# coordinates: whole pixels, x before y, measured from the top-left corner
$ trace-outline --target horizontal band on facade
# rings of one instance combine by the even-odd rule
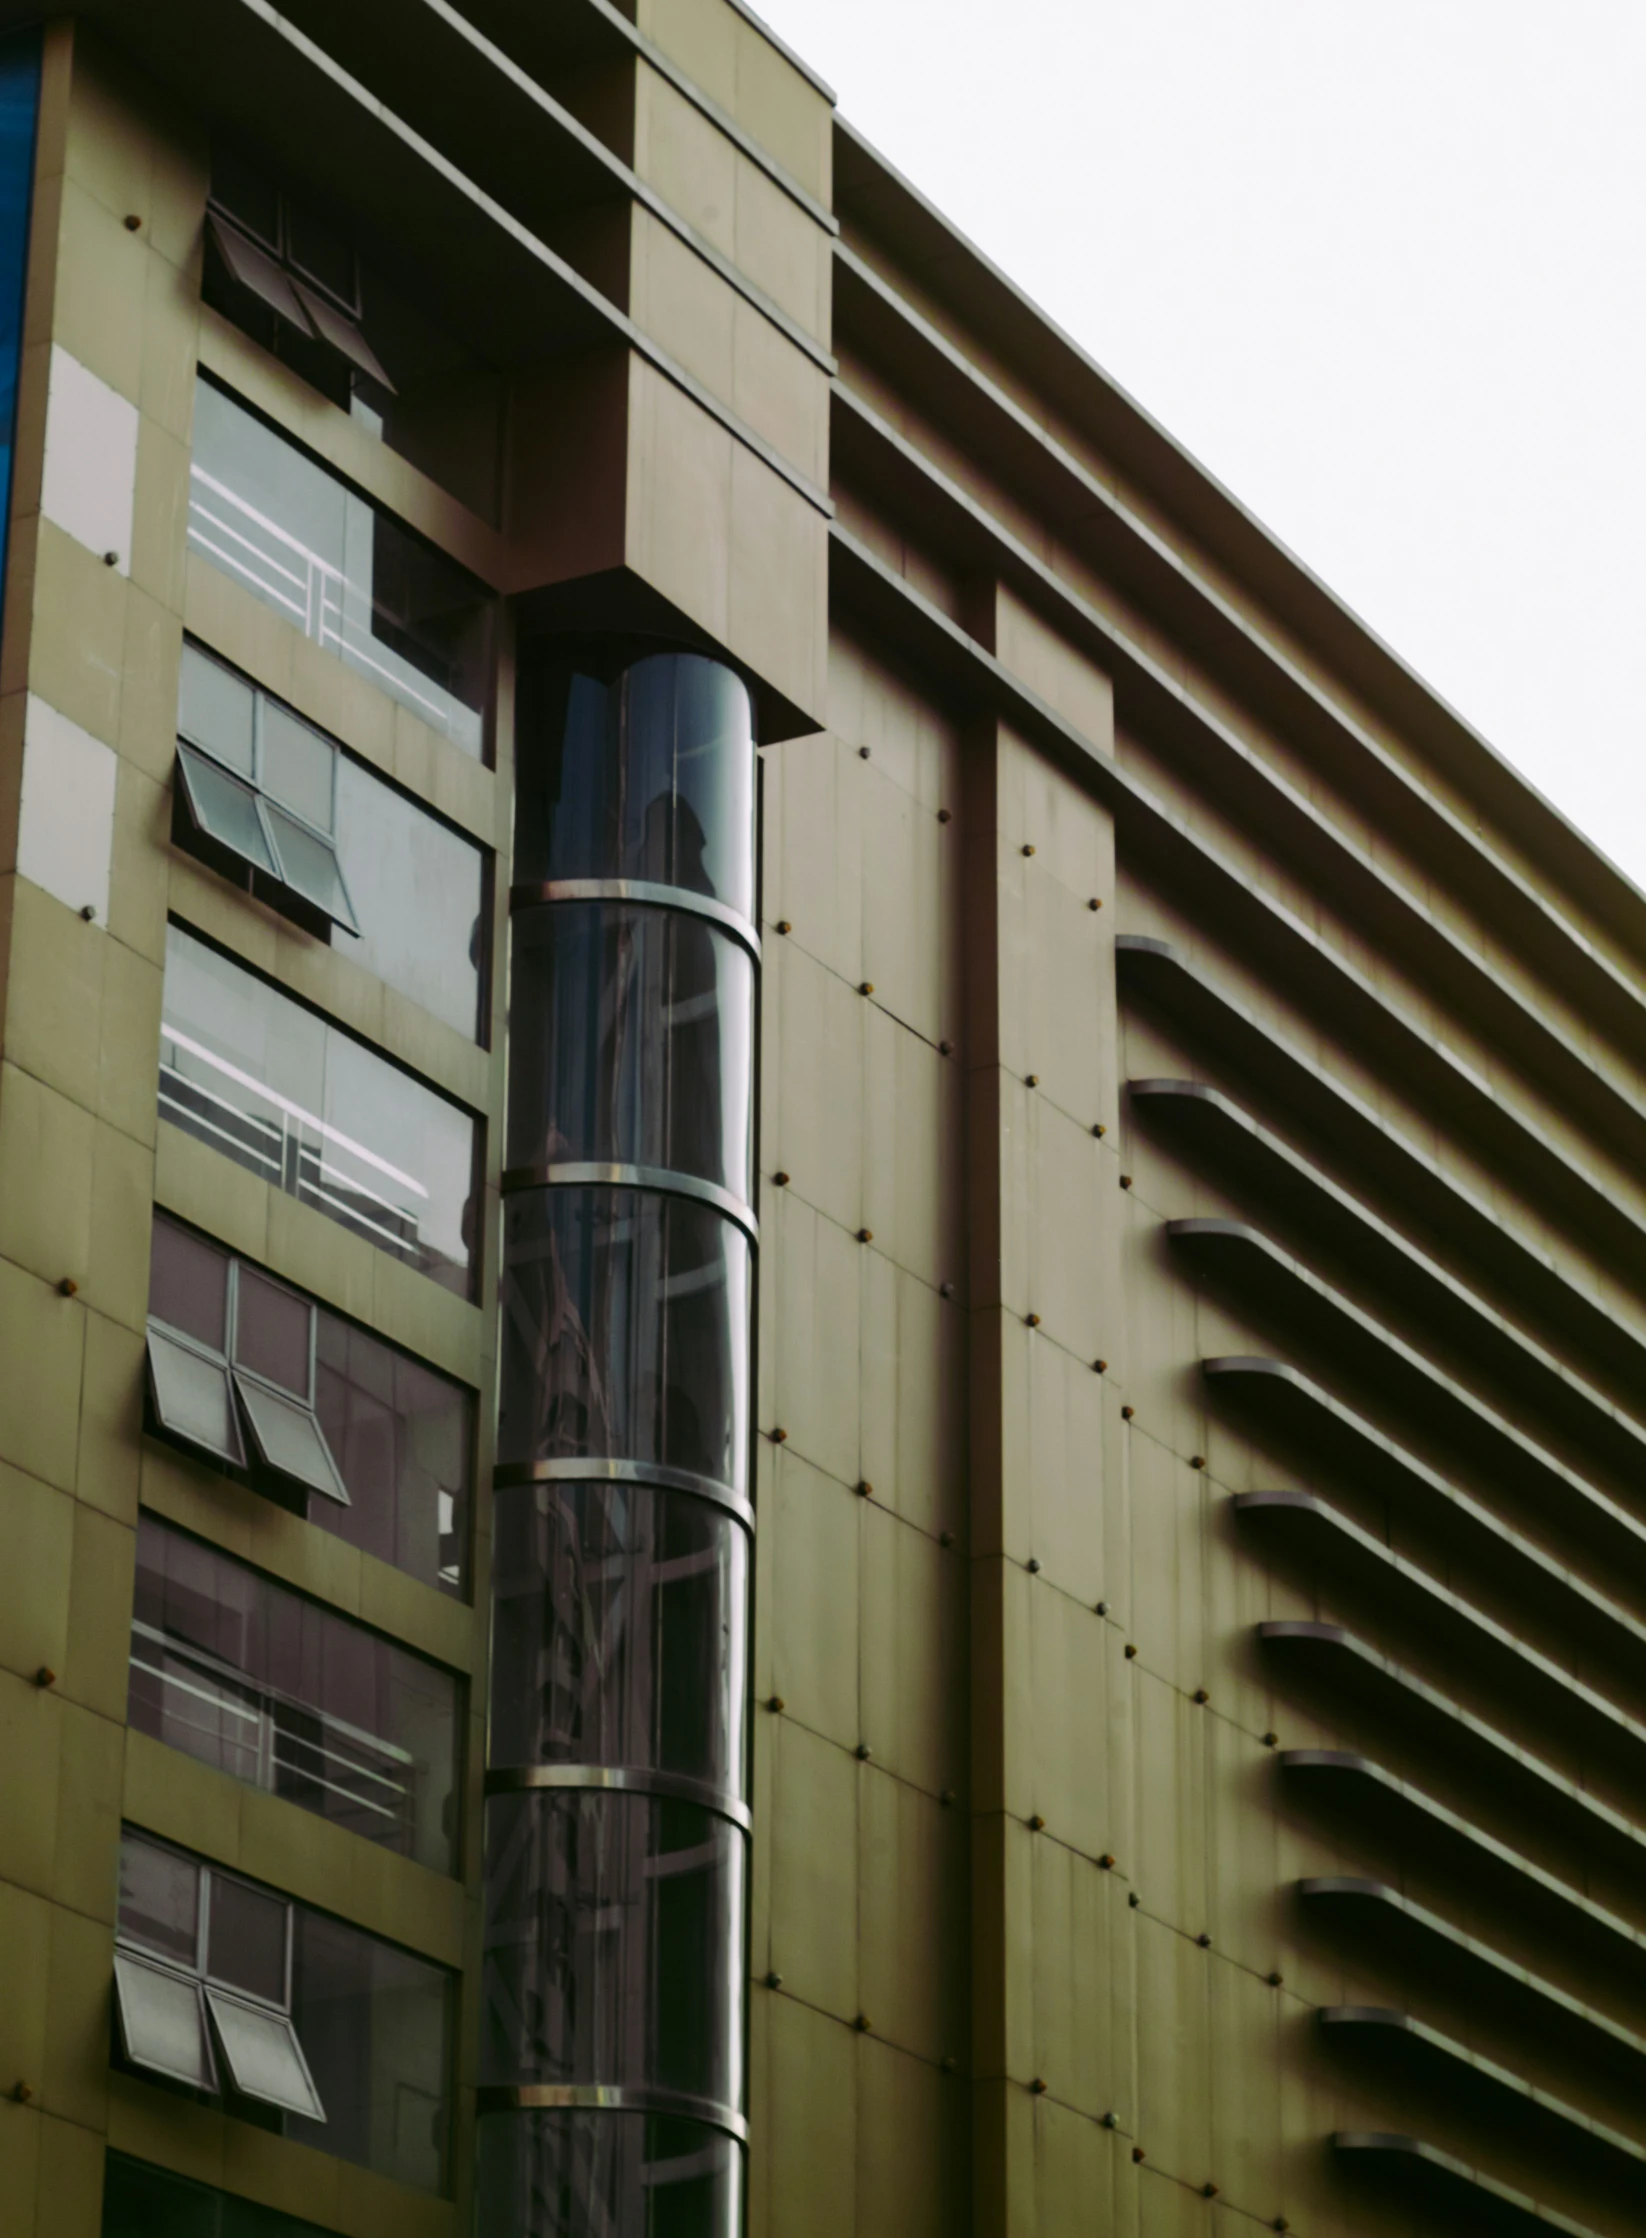
[[[752,1535],[755,1528],[755,1512],[747,1497],[719,1481],[677,1468],[619,1459],[561,1456],[537,1461],[497,1463],[493,1471],[493,1490],[514,1489],[544,1483],[618,1483],[648,1486],[700,1498],[729,1512]]]
[[[659,882],[616,877],[568,879],[511,885],[509,892],[510,915],[562,903],[609,901],[669,909],[703,918],[725,929],[742,941],[759,963],[762,952],[759,935],[754,923],[724,903],[691,890]]]
[[[756,1244],[760,1230],[755,1213],[732,1193],[714,1183],[668,1169],[618,1163],[577,1160],[503,1169],[500,1186],[504,1197],[547,1188],[570,1187],[625,1187],[689,1199],[710,1206],[741,1226]]]
[[[728,1791],[686,1775],[644,1767],[559,1764],[495,1767],[485,1773],[484,1792],[487,1797],[543,1792],[607,1792],[630,1793],[695,1804],[733,1822],[746,1834],[752,1830],[750,1807]]]
[[[481,2085],[476,2093],[476,2109],[480,2115],[566,2110],[630,2112],[701,2121],[730,2135],[742,2146],[748,2143],[748,2120],[733,2108],[689,2093],[661,2089],[590,2084],[533,2085]]]

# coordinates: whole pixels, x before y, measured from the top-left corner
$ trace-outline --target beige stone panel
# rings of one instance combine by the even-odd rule
[[[769,1166],[790,1173],[793,1191],[840,1226],[854,1230],[864,1223],[864,1091],[865,1041],[873,1031],[874,1013],[850,985],[819,962],[800,937],[770,939],[763,992],[766,1090],[771,1099],[772,1119],[761,1146]]]
[[[28,683],[31,690],[94,737],[109,742],[118,736],[125,650],[127,578],[50,521],[39,521],[35,557],[33,626],[29,641]]]
[[[935,1289],[952,1276],[961,1254],[963,1231],[963,1077],[959,1066],[881,1009],[878,1000],[865,1004],[867,1152],[864,1163],[864,1208],[878,1248]]]
[[[1089,1607],[1104,1594],[1105,1571],[1104,1522],[1107,1499],[1102,1428],[1103,1388],[1088,1359],[1078,1358],[1031,1332],[1020,1342],[1014,1337],[1003,1357],[1011,1376],[1007,1419],[1014,1429],[1004,1445],[1006,1515],[1027,1528],[1020,1548],[1014,1536],[1012,1550],[1037,1559],[1048,1582]]]
[[[0,2100],[0,2163],[6,2170],[6,2182],[0,2189],[0,2238],[49,2238],[49,2225],[36,2223],[39,2162],[47,2119],[37,2108],[26,2107],[8,2097]]]
[[[861,1530],[858,1495],[810,1467],[790,1446],[776,1449],[774,1477],[762,1507],[762,1536],[770,1540],[769,1572],[765,1580],[760,1631],[764,1650],[759,1688],[782,1697],[790,1716],[844,1748],[855,1748],[865,1731],[860,1703],[858,1587]]]
[[[300,1583],[303,1589],[354,1616],[360,1613],[362,1555],[330,1532],[314,1531],[302,1519],[274,1502],[255,1495],[248,1512],[250,1525],[249,1558],[259,1567]]]
[[[200,315],[198,281],[194,271],[186,273],[163,255],[151,254],[146,259],[142,345],[137,399],[141,412],[174,439],[187,444],[191,434]]]
[[[127,586],[122,679],[117,743],[120,753],[156,783],[168,787],[175,764],[179,669],[182,635],[178,618],[138,586]]]
[[[229,1247],[261,1263],[268,1257],[270,1187],[256,1176],[171,1123],[161,1119],[156,1134],[155,1202]]]
[[[967,1610],[962,1566],[932,1538],[889,1513],[877,1501],[862,1503],[862,1739],[873,1748],[876,1762],[931,1794],[959,1789],[964,1781],[967,1740],[965,1724]]]
[[[164,958],[171,809],[171,792],[124,758],[117,769],[108,925],[113,941],[108,959],[103,1028],[105,1074],[108,1070],[111,1038],[121,1050],[120,1071],[142,1077],[152,1070],[152,1048],[136,1063],[131,1049],[139,1032],[149,1031],[152,1005],[153,1049],[158,1047],[158,969]],[[152,1143],[154,1084],[146,1082],[140,1090],[127,1085],[125,1097],[139,1096],[140,1103],[123,1122],[126,1131]],[[155,983],[152,995],[142,991],[151,972]],[[112,1098],[105,1080],[105,1105]]]
[[[56,1828],[53,1893],[59,1901],[93,1918],[113,1922],[117,1899],[117,1868],[125,1729],[65,1699],[61,1704],[60,1763],[56,1800]]]
[[[1280,2033],[1281,1995],[1259,1975],[1219,1957],[1214,1949],[1209,1975],[1213,2053],[1211,2064],[1211,2154],[1207,2171],[1232,2202],[1262,2214],[1272,2194],[1281,2141]]]
[[[1003,664],[1105,755],[1114,751],[1114,699],[1112,681],[1088,655],[1076,649],[1007,585],[996,586],[995,653]],[[1044,805],[1049,812],[1048,831],[1057,831],[1057,876],[1085,867],[1092,861],[1078,843],[1079,825],[1088,823],[1088,844],[1108,818],[1083,792],[1063,781],[1063,787],[1077,795],[1068,805],[1050,800],[1050,786],[1039,802],[1033,786],[1024,793],[1025,809]]]
[[[225,2143],[229,2131],[244,2127],[219,2112],[125,2076],[112,2074],[109,2079],[108,2139],[110,2149],[156,2163],[207,2184],[222,2186]]]
[[[127,1822],[230,1869],[241,1866],[242,1807],[247,1790],[240,1782],[134,1728],[127,1734],[123,1802]]]
[[[362,1621],[401,1640],[450,1669],[467,1674],[485,1673],[485,1619],[474,1607],[417,1580],[387,1562],[363,1554],[359,1558],[358,1611]],[[478,1572],[477,1584],[489,1577],[489,1570]]]
[[[79,1411],[86,1314],[77,1302],[60,1297],[53,1286],[0,1257],[0,1360],[4,1360],[8,1391],[25,1395],[21,1405],[12,1400],[0,1413],[0,1458],[51,1484],[72,1490],[76,1474]]]
[[[10,958],[5,1013],[6,1061],[87,1111],[96,1110],[103,980],[109,935],[28,881],[19,879],[12,888]]]
[[[1138,1660],[1132,1667],[1131,1693],[1135,1720],[1135,1782],[1136,1840],[1129,1869],[1147,1912],[1191,1937],[1208,1930],[1207,1719],[1203,1711]]]
[[[826,348],[830,338],[832,242],[812,218],[747,155],[735,150],[735,261],[755,284]]]
[[[755,2141],[755,2165],[764,2160],[765,2228],[770,2238],[838,2238],[844,2215],[850,2215],[858,2148],[857,2042],[848,2025],[809,2009],[796,1997],[784,1994],[769,2000],[766,2047],[768,2119]]]
[[[91,1238],[83,1290],[87,1306],[137,1333],[145,1330],[149,1281],[151,1215],[155,1183],[154,1152],[104,1122],[96,1121],[93,1159]]]
[[[1033,1805],[1058,1839],[1090,1857],[1115,1851],[1116,1798],[1124,1772],[1124,1759],[1115,1760],[1110,1751],[1109,1670],[1105,1627],[1090,1609],[1037,1578],[1025,1578],[1025,1591],[1016,1603],[1027,1626],[1032,1732],[1024,1737]],[[1008,1637],[1008,1654],[1018,1645]]]
[[[969,1984],[965,1964],[968,1829],[965,1814],[869,1766],[860,1779],[858,1936],[860,1998],[875,2035],[936,2064],[962,2055],[966,2041]]]
[[[335,2166],[338,2204],[333,2214],[340,2225],[364,2238],[458,2238],[467,2229],[454,2203],[405,2186],[365,2168],[339,2161]],[[308,2174],[293,2167],[290,2195],[308,2201],[313,2197]],[[246,2125],[237,2125],[244,2134],[245,2146],[236,2137],[230,2163],[232,2171],[243,2150],[249,2158],[251,2140],[260,2136]],[[461,2130],[455,2161],[460,2168],[463,2147]]]
[[[149,257],[140,234],[127,231],[121,217],[87,193],[70,174],[61,184],[54,341],[97,377],[134,405],[140,397]]]
[[[734,398],[734,335],[738,298],[727,281],[643,204],[634,208],[631,244],[631,314],[637,326],[725,404]]]
[[[638,357],[630,357],[630,474],[627,501],[626,547],[635,570],[722,644],[731,643],[730,584],[733,535],[733,458],[739,447],[733,437],[672,382]],[[778,565],[781,555],[766,554],[767,567]]]
[[[954,865],[952,852],[942,845],[941,828],[913,797],[881,774],[872,762],[865,767],[862,783],[864,977],[875,985],[875,1003],[932,1044],[958,1034],[959,990],[950,946],[940,931],[952,921],[945,890]]]
[[[692,83],[730,114],[735,111],[737,99],[738,15],[726,0],[640,0],[633,19],[664,54],[686,72]]]
[[[772,1792],[772,1767],[783,1718],[765,1707],[771,1696],[761,1690],[766,1681],[756,1675],[755,1690],[758,1707],[751,1720],[750,1791],[756,1809],[749,1847],[749,1968],[752,1983],[762,1984],[771,1967],[772,1857],[771,1821],[765,1805]],[[770,1605],[766,1582],[770,1569],[770,1551],[760,1534],[756,1539],[754,1573],[755,1610],[754,1655],[757,1674],[766,1666],[769,1628],[766,1613]],[[747,2006],[751,2031],[750,2073],[756,2101],[764,2079],[756,2050],[766,1998],[763,1992],[751,1989]],[[765,1485],[757,1491],[757,1504],[764,1509]]]
[[[854,751],[833,735],[788,742],[767,757],[765,912],[769,926],[789,922],[793,942],[854,988],[863,980],[863,794],[860,763]]]
[[[1112,1193],[1100,1148],[1089,1132],[1032,1091],[1013,1103],[1023,1122],[1015,1144],[1028,1160],[1011,1208],[1028,1228],[1026,1291],[1028,1310],[1039,1314],[1041,1342],[1056,1343],[1086,1365],[1101,1354],[1111,1297]]]
[[[828,720],[836,735],[858,748],[866,746],[878,772],[934,814],[945,806],[958,815],[960,740],[956,728],[912,685],[868,648],[843,635],[837,625],[832,635],[829,668]],[[959,824],[950,823],[945,844],[952,850],[960,846]],[[952,883],[943,889],[951,898],[959,891]]]
[[[135,1560],[135,1535],[131,1528],[78,1501],[74,1511],[72,1576],[66,1649],[59,1678],[64,1696],[120,1726],[126,1719]]]
[[[626,495],[630,470],[631,352],[614,346],[592,351],[513,384],[510,417],[510,460],[503,493],[511,570],[507,583],[521,587],[593,573],[624,564]]]
[[[832,109],[828,98],[781,51],[761,25],[738,13],[733,20],[737,70],[736,120],[811,196],[828,208],[832,202]]]
[[[743,297],[733,296],[733,372],[729,400],[735,412],[755,432],[819,486],[827,487],[830,383],[825,372],[784,333],[771,317]]]
[[[1137,1964],[1138,2113],[1136,2134],[1154,2168],[1198,2182],[1206,2180],[1211,2152],[1210,2089],[1211,2044],[1210,1977],[1214,1954],[1200,1949],[1191,1937],[1161,1923],[1146,1910],[1132,1915]]]
[[[13,1883],[44,1896],[52,1895],[65,1704],[55,1690],[39,1688],[33,1680],[0,1673],[0,1881]]]
[[[761,1427],[783,1427],[797,1452],[843,1484],[859,1481],[860,1319],[864,1249],[851,1234],[826,1220],[786,1191],[769,1234],[764,1279],[775,1296],[776,1330],[761,1359],[762,1381],[766,1394],[760,1409]]]
[[[7,1954],[7,1995],[0,2003],[0,2071],[27,2083],[37,2096],[40,2092],[48,2031],[50,1941],[54,1908],[42,1898],[0,1880],[0,1928]],[[0,2126],[0,2150],[7,2130]]]
[[[1131,1434],[1131,1473],[1133,1492],[1133,1569],[1130,1615],[1146,1668],[1186,1694],[1207,1683],[1204,1666],[1206,1647],[1206,1551],[1204,1541],[1204,1477],[1134,1426]]]
[[[1131,2129],[1130,2029],[1132,1946],[1125,1887],[1120,1878],[1046,1835],[1032,1841],[1032,2072],[1044,2078],[1057,2101],[1096,2118],[1112,2110],[1124,2129]]]
[[[94,1176],[97,1124],[92,1115],[26,1072],[0,1065],[0,1254],[51,1284],[66,1277],[83,1286],[93,1252]]]
[[[60,1904],[52,1908],[49,1963],[50,1997],[42,2097],[46,2111],[95,2131],[103,2126],[107,2114],[113,1938],[112,1904],[101,1919],[90,1919]],[[117,1871],[117,1842],[106,1858],[111,1888]]]
[[[1112,1000],[1108,990],[1102,917],[1008,842],[1001,840],[998,852],[1000,1052],[1002,1065],[1016,1076],[1035,1075],[1040,1095],[1088,1129],[1116,1103],[1111,1047]]]
[[[1094,2123],[1049,2095],[1025,2101],[1031,2107],[1033,2212],[1010,2224],[1012,2231],[1069,2233],[1071,2238],[1095,2238],[1103,2228],[1097,2204],[1102,2192],[1106,2137]]]
[[[1009,854],[1033,844],[1036,869],[1048,873],[1084,905],[1090,897],[1104,898],[1106,909],[1115,890],[1113,817],[1100,800],[1057,768],[1046,756],[1003,723],[1000,727],[998,834]]]
[[[139,93],[128,72],[104,49],[95,35],[78,31],[67,78],[61,161],[67,175],[119,222],[129,212],[146,221],[151,218],[157,148],[163,142],[150,103]]]
[[[637,74],[635,169],[679,214],[727,256],[738,258],[738,159],[734,143],[662,75],[643,63]],[[693,37],[692,47],[704,43]]]
[[[0,1467],[0,1668],[29,1680],[43,1668],[62,1675],[68,1656],[70,1593],[76,1506],[66,1495],[10,1467]]]
[[[869,2035],[857,2044],[856,2214],[850,2226],[859,2238],[946,2238],[965,2226],[966,2202],[964,2138],[965,2084]]]
[[[156,421],[144,419],[139,424],[130,573],[134,581],[168,610],[179,614],[183,611],[190,454],[188,442],[167,432]]]
[[[728,594],[725,643],[819,722],[826,701],[828,536],[825,515],[752,450],[737,441],[731,451]]]
[[[966,1326],[962,1308],[878,1254],[871,1252],[864,1265],[862,1360],[862,1469],[877,1501],[933,1537],[947,1530],[958,1538],[966,1529],[965,1372]]]
[[[771,1966],[783,1976],[785,2000],[796,1999],[849,2021],[860,2008],[857,1883],[860,1767],[852,1755],[784,1716],[773,1720],[771,1783],[759,1806],[771,1821]]]

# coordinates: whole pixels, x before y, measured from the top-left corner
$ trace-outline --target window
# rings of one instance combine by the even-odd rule
[[[151,1422],[155,1431],[233,1471],[330,1533],[442,1590],[461,1596],[466,1585],[474,1398],[464,1388],[338,1317],[191,1230],[157,1213],[153,1234],[148,1335]],[[312,1462],[318,1481],[268,1464],[242,1407],[242,1385],[291,1410],[280,1426],[290,1432],[291,1458]]]
[[[348,951],[355,960],[471,1038],[478,1032],[486,937],[484,852],[342,752],[335,742],[195,644],[184,642],[180,691],[176,835],[185,845],[323,938],[336,926],[351,936]]]
[[[160,1061],[160,1114],[229,1157],[462,1296],[471,1295],[478,1130],[474,1117],[174,924],[168,930]],[[204,1408],[206,1385],[194,1374]]]
[[[101,2238],[325,2238],[318,2226],[111,2151],[106,2157]]]
[[[130,1664],[129,1723],[162,1742],[442,1873],[455,1869],[460,1684],[451,1674],[146,1513],[138,1524],[136,1593]]]
[[[491,600],[482,587],[210,382],[197,381],[188,527],[189,545],[471,756],[483,752]]]
[[[451,1981],[443,1969],[204,1861],[129,1830],[122,1838],[114,1990],[117,2056],[126,2067],[146,2078],[221,2101],[226,2111],[421,2188],[441,2190],[446,2179]]]

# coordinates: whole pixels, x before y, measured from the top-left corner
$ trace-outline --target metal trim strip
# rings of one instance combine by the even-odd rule
[[[632,2111],[699,2120],[732,2136],[739,2144],[748,2145],[748,2120],[730,2106],[689,2093],[648,2087],[587,2084],[493,2085],[480,2085],[475,2096],[478,2114],[570,2109]]]
[[[509,890],[510,914],[563,902],[615,901],[669,909],[706,918],[739,938],[759,964],[762,954],[759,934],[751,921],[728,905],[688,889],[659,882],[617,877],[593,877],[513,884]]]
[[[755,1528],[755,1512],[747,1497],[722,1483],[684,1470],[648,1463],[602,1457],[558,1457],[529,1462],[496,1463],[492,1473],[494,1490],[510,1489],[546,1482],[619,1482],[653,1486],[701,1498],[727,1511],[752,1534]]]
[[[617,1163],[577,1161],[504,1168],[499,1185],[505,1197],[553,1187],[628,1187],[697,1201],[715,1209],[743,1228],[752,1242],[759,1244],[759,1222],[754,1212],[731,1192],[714,1183],[667,1169]]]
[[[746,1834],[753,1830],[749,1806],[727,1791],[686,1775],[644,1767],[559,1764],[493,1767],[484,1774],[485,1797],[544,1792],[606,1792],[631,1793],[696,1804],[730,1821]]]

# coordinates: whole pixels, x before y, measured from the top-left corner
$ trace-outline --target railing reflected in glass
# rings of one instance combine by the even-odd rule
[[[570,902],[521,912],[514,919],[508,1163],[515,1170],[581,1162],[620,1163],[702,1179],[746,1207],[752,1196],[754,956],[739,939],[698,915],[666,908]]]
[[[196,385],[188,528],[188,546],[471,756],[483,756],[491,601],[485,589],[204,377]]]
[[[463,1296],[471,1295],[478,1129],[472,1116],[176,925],[168,927],[160,1058],[160,1114],[269,1182]]]
[[[521,2234],[521,2238],[587,2238],[591,2232],[639,2238],[737,2238],[743,2227],[743,2154],[731,2137],[701,2122],[640,2112],[564,2108],[481,2118],[478,2139],[478,2232]]]
[[[131,1726],[220,1770],[442,1873],[455,1869],[461,1686],[451,1674],[147,1513],[139,1519],[128,1716]]]
[[[505,1199],[498,1462],[511,1465],[578,1457],[607,1457],[683,1471],[742,1493],[747,1480],[748,1331],[752,1278],[752,1242],[742,1226],[704,1203],[637,1188],[560,1187],[527,1192]]]

